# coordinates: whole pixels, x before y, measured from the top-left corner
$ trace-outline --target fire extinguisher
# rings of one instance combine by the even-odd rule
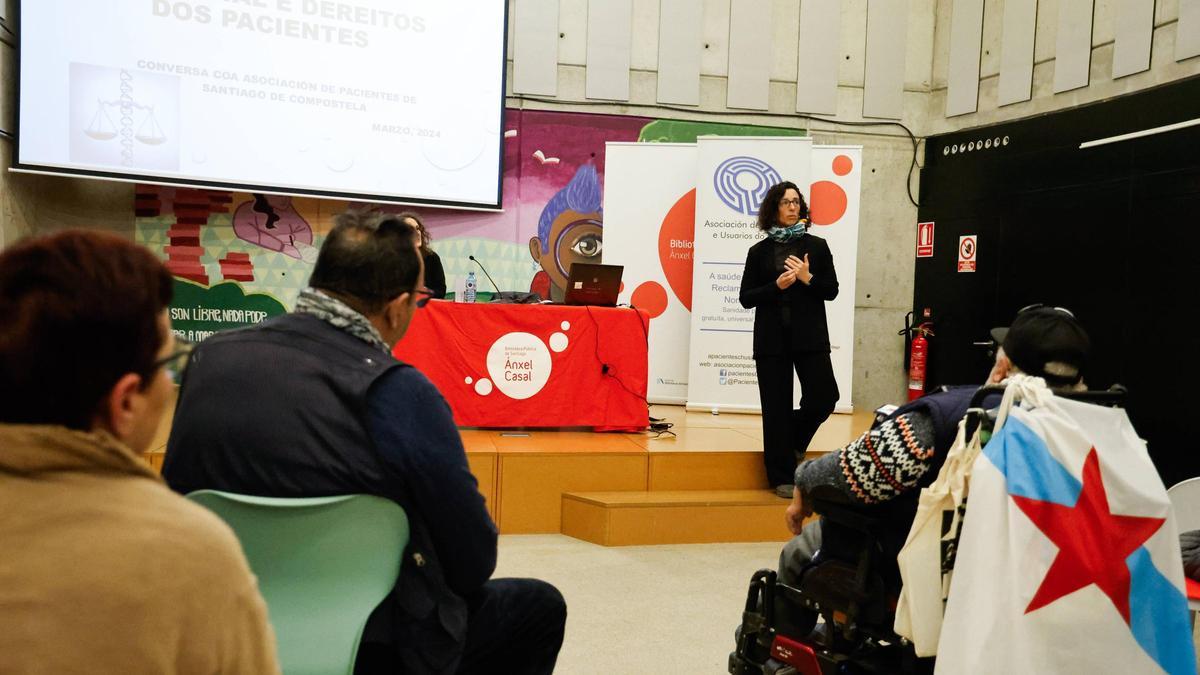
[[[929,345],[926,336],[933,336],[931,323],[925,322],[913,329],[914,336],[911,342],[908,388],[908,400],[913,401],[924,395],[925,391],[926,374]]]

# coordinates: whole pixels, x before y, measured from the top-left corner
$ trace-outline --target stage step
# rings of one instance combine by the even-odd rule
[[[784,541],[791,536],[785,525],[784,516],[788,501],[777,497],[772,490],[733,490],[571,492],[562,494],[562,534],[605,546]]]

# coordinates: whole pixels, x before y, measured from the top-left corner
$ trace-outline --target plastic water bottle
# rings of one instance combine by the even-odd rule
[[[467,276],[464,296],[465,294],[465,302],[470,303],[474,303],[476,300],[476,294],[477,282],[475,274],[472,270]]]

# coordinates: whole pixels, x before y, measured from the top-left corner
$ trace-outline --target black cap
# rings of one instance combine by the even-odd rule
[[[1044,378],[1051,386],[1063,386],[1079,383],[1090,348],[1090,339],[1082,326],[1067,309],[1041,306],[1034,306],[1020,311],[1009,328],[996,328],[991,331],[992,338],[1000,345],[1011,362],[1024,373]]]

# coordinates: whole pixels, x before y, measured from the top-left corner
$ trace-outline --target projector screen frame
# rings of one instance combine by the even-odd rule
[[[500,54],[500,93],[497,112],[500,141],[497,146],[497,161],[495,202],[485,204],[470,202],[304,188],[286,185],[258,184],[214,180],[178,179],[169,176],[86,169],[48,164],[21,162],[22,108],[21,104],[24,33],[22,21],[24,3],[38,0],[16,0],[12,15],[5,22],[16,26],[17,42],[14,58],[16,74],[16,95],[15,125],[12,136],[13,152],[9,172],[127,183],[290,196],[308,197],[369,203],[388,204],[487,212],[503,212],[504,124],[507,100],[507,74],[509,17],[509,3],[505,0],[491,0],[503,4],[503,23]]]

